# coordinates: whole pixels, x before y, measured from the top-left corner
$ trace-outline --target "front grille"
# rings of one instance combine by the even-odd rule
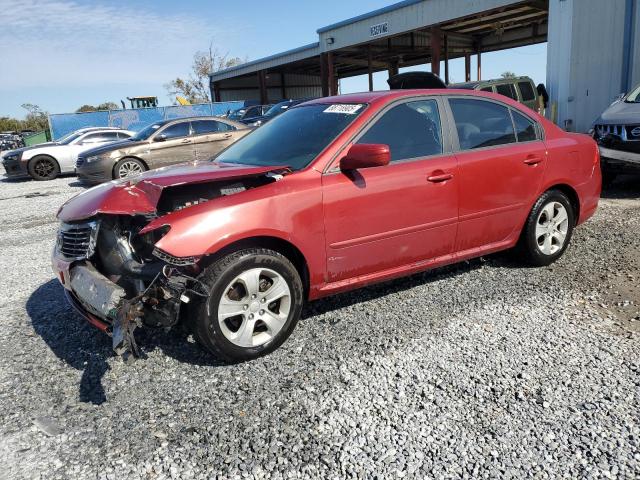
[[[620,138],[623,142],[632,141],[640,141],[640,135],[637,134],[640,130],[640,124],[638,125],[595,125],[595,131],[598,138],[603,138],[610,135]]]
[[[81,166],[85,163],[85,158],[81,157],[78,157],[76,161],[75,167],[77,168]]]
[[[97,233],[98,222],[89,222],[81,224],[62,224],[59,231],[58,242],[58,248],[64,257],[77,260],[89,258],[93,254]]]

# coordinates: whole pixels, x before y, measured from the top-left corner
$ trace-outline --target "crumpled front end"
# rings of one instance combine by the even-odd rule
[[[125,356],[140,354],[135,342],[134,329],[142,326],[168,329],[179,323],[182,306],[196,298],[208,296],[208,289],[196,279],[201,271],[200,256],[176,257],[155,246],[170,231],[170,220],[163,221],[169,214],[198,206],[224,196],[234,195],[277,181],[283,176],[262,170],[224,178],[217,174],[209,182],[203,179],[192,183],[146,180],[128,183],[113,183],[97,187],[73,199],[62,207],[58,215],[61,223],[52,259],[53,270],[64,287],[71,304],[91,323],[112,336],[114,351]]]
[[[169,228],[159,229],[143,235],[138,233],[148,222],[148,218],[137,216],[113,215],[102,215],[88,221],[73,223],[62,223],[53,255],[53,268],[66,290],[70,302],[90,323],[111,335],[115,352],[124,356],[139,354],[133,333],[136,328],[141,326],[170,328],[178,322],[181,303],[186,303],[195,295],[207,295],[195,278],[200,273],[195,259],[174,259],[154,254],[154,245]]]

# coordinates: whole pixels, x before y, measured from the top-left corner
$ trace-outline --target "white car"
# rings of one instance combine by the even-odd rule
[[[29,176],[36,180],[52,180],[62,173],[75,173],[75,164],[79,154],[96,146],[130,138],[136,132],[110,127],[90,127],[75,131],[54,142],[50,142],[17,149],[6,152],[2,157],[2,161],[7,177],[20,177]]]

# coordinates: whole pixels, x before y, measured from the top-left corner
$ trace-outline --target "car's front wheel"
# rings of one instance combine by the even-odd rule
[[[46,155],[41,155],[33,158],[28,165],[28,172],[33,179],[40,181],[55,179],[60,173],[60,167],[55,159]]]
[[[294,265],[280,253],[266,249],[257,248],[237,251],[221,258],[205,269],[200,279],[209,289],[209,296],[197,304],[190,320],[195,337],[205,347],[220,359],[231,362],[250,360],[275,350],[289,337],[299,319],[304,300],[304,292],[300,276]]]
[[[139,160],[134,158],[124,158],[117,162],[114,168],[114,179],[125,178],[141,174],[142,173],[147,170],[145,164]]]
[[[548,190],[538,199],[532,209],[526,221],[521,240],[521,248],[528,263],[535,266],[545,266],[551,264],[563,254],[570,242],[575,224],[575,212],[566,194],[558,190]]]

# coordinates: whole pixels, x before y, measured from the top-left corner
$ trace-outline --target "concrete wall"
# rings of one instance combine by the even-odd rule
[[[586,132],[598,116],[623,90],[624,58],[629,53],[624,51],[625,37],[633,33],[633,29],[625,28],[625,16],[628,1],[637,3],[639,0],[550,0],[548,45],[547,52],[547,86],[552,103],[557,103],[557,124],[571,131]],[[635,54],[630,56],[631,83],[639,82],[640,58]],[[637,28],[640,16],[640,9],[635,8],[633,25]],[[637,40],[632,46],[638,52]]]

